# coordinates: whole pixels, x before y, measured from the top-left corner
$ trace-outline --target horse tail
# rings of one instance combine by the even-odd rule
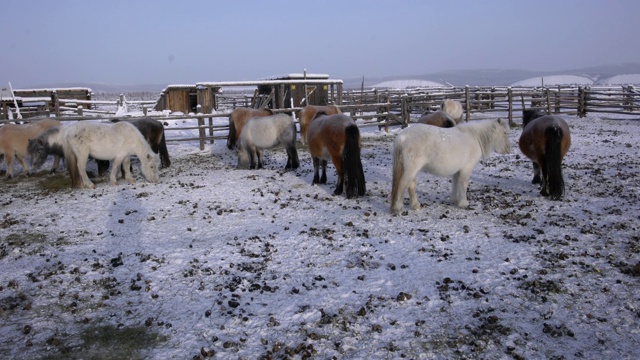
[[[170,167],[171,162],[170,159],[166,143],[164,128],[163,126],[163,128],[159,144],[158,143],[159,148],[158,148],[161,160],[161,162],[162,166],[166,168]]]
[[[393,159],[392,180],[391,203],[391,212],[393,213],[397,210],[394,208],[396,204],[401,202],[401,198],[403,194],[403,189],[401,189],[401,182],[404,172],[404,163],[402,153],[402,143],[396,143],[393,148]]]
[[[545,156],[546,178],[544,182],[548,188],[549,197],[553,200],[557,200],[561,198],[564,193],[564,182],[562,174],[562,158],[561,145],[564,134],[562,129],[558,126],[552,126],[545,130],[546,141],[545,148]]]
[[[227,146],[229,150],[232,150],[236,145],[236,137],[237,139],[235,123],[233,118],[233,114],[229,116],[229,129],[227,141]]]
[[[366,191],[365,179],[360,154],[360,133],[356,124],[350,124],[345,129],[345,142],[342,155],[343,169],[347,190],[347,198],[353,197],[357,192],[357,196],[363,196]]]

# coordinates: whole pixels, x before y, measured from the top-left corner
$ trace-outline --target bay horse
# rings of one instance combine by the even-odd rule
[[[366,191],[365,178],[360,155],[361,145],[360,132],[354,120],[345,114],[326,115],[320,112],[314,120],[308,125],[307,134],[308,147],[313,161],[314,173],[313,184],[325,184],[327,180],[326,169],[328,160],[333,161],[339,179],[333,195],[341,195],[346,184],[346,197],[363,196]],[[322,175],[319,176],[319,167],[322,167]]]
[[[257,169],[263,168],[263,149],[269,149],[281,144],[285,147],[287,154],[287,163],[284,169],[297,169],[299,165],[298,153],[296,147],[296,126],[291,116],[282,113],[270,116],[250,118],[245,124],[238,140],[238,161],[237,168],[242,169],[248,168],[252,169],[256,168],[256,158],[257,160]]]
[[[40,138],[52,153],[62,152],[64,156],[66,167],[70,175],[72,187],[95,188],[95,184],[90,181],[86,172],[86,163],[90,156],[97,160],[104,160],[113,161],[110,176],[110,183],[115,186],[117,170],[123,165],[125,179],[131,184],[135,181],[131,175],[130,166],[130,156],[135,155],[139,158],[141,165],[141,171],[145,179],[149,182],[154,183],[158,181],[158,172],[160,165],[159,155],[155,154],[140,132],[130,122],[104,123],[83,122],[75,122],[71,125],[56,127],[47,131],[46,136]]]
[[[317,105],[308,105],[303,107],[299,114],[300,130],[300,140],[303,145],[307,143],[307,129],[310,122],[317,117],[318,113],[323,113],[327,115],[341,114],[342,112],[338,106],[334,105],[327,105],[323,106]]]
[[[61,124],[58,120],[48,119],[44,119],[22,124],[6,124],[0,127],[0,155],[4,156],[6,163],[6,175],[8,179],[13,178],[13,162],[15,157],[22,165],[23,170],[26,174],[30,174],[33,170],[28,167],[25,159],[28,157],[28,148],[29,140],[36,137],[41,133],[52,127],[60,126]],[[56,168],[59,164],[59,159],[57,156],[54,161],[54,165]]]
[[[454,120],[456,124],[462,123],[463,119],[462,120],[463,112],[462,106],[459,101],[451,99],[445,99],[441,105],[441,110],[447,113]]]
[[[435,112],[425,114],[420,117],[417,122],[423,124],[431,125],[443,128],[447,128],[454,127],[456,124],[455,120],[447,113],[444,111],[440,110]]]
[[[229,116],[229,131],[227,141],[227,147],[231,150],[235,148],[244,126],[250,118],[274,115],[273,111],[267,108],[256,109],[248,108],[235,108]]]
[[[534,110],[523,110],[523,130],[519,140],[519,147],[523,154],[532,161],[534,174],[532,184],[541,184],[540,194],[554,200],[558,200],[564,195],[564,181],[562,173],[562,161],[571,146],[571,137],[568,124],[561,117],[550,115],[545,115]]]
[[[451,202],[461,208],[468,208],[467,191],[470,177],[475,166],[482,158],[487,158],[494,152],[507,155],[511,150],[508,136],[509,126],[508,121],[498,119],[476,121],[459,125],[451,128],[443,128],[432,126],[411,126],[401,131],[396,137],[393,147],[393,162],[391,204],[390,210],[392,214],[398,214],[402,208],[404,191],[408,189],[411,209],[416,210],[420,207],[416,194],[416,177],[420,170],[440,176],[452,176]]]

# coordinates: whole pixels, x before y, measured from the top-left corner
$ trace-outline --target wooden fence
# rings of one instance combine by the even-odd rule
[[[432,88],[405,90],[358,90],[343,92],[342,104],[337,104],[343,112],[357,120],[360,127],[375,126],[388,131],[390,126],[407,126],[425,112],[435,111],[445,99],[455,99],[462,103],[466,120],[470,121],[474,113],[500,113],[500,116],[506,116],[512,124],[521,118],[522,109],[536,109],[551,114],[560,114],[584,117],[589,113],[602,113],[640,115],[640,93],[633,86],[613,87],[559,87],[530,88],[494,87]],[[239,94],[221,102],[222,111],[208,114],[155,115],[149,116],[160,121],[192,119],[197,120],[197,126],[175,127],[166,127],[167,132],[182,130],[198,130],[197,137],[172,137],[168,133],[166,141],[198,141],[202,150],[208,142],[225,138],[229,127],[226,122],[214,124],[213,118],[227,118],[235,107],[247,107],[247,95]],[[146,108],[151,108],[155,101],[148,100],[128,101],[122,96],[117,100],[97,100],[59,99],[55,115],[63,121],[100,120],[109,120],[115,118],[117,109],[124,107],[141,107],[146,115]],[[296,115],[302,107],[273,110]],[[15,120],[0,120],[1,123]]]

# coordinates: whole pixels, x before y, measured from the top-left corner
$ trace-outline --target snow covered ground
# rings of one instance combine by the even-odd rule
[[[574,141],[564,163],[566,198],[555,203],[540,196],[532,181],[531,164],[518,151],[517,142],[521,129],[511,130],[512,154],[493,156],[477,165],[469,189],[470,209],[464,210],[448,205],[450,180],[420,173],[417,188],[423,209],[390,216],[391,145],[398,128],[387,134],[371,127],[363,130],[363,160],[368,189],[366,197],[350,200],[332,194],[336,179],[332,166],[327,185],[311,186],[312,164],[305,147],[299,147],[302,168],[286,173],[284,149],[265,151],[266,170],[235,170],[236,156],[220,140],[199,152],[197,142],[170,142],[171,168],[162,170],[160,184],[146,184],[136,169],[138,183],[109,186],[105,179],[97,179],[96,190],[70,190],[65,176],[42,173],[1,183],[0,206],[0,352],[3,358],[143,358],[147,359],[236,358],[319,358],[323,359],[456,358],[599,358],[634,359],[640,357],[640,230],[640,144],[640,118],[591,116],[583,119],[568,117]],[[63,181],[60,189],[45,186]]]

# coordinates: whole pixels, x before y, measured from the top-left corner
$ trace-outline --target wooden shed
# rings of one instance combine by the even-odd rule
[[[315,105],[342,104],[342,80],[329,79],[329,75],[317,74],[290,74],[265,80],[253,81],[223,82],[203,82],[192,85],[169,85],[164,89],[156,103],[155,111],[169,110],[173,112],[195,113],[197,105],[201,105],[203,113],[210,113],[218,108],[217,98],[225,89],[254,88],[253,97],[251,101],[251,107],[256,108],[268,107],[273,109],[296,108],[304,107],[308,104]]]
[[[258,88],[258,97],[257,102],[261,102],[255,107],[284,108],[303,107],[307,105],[317,105],[340,104],[342,101],[342,80],[335,80],[329,79],[329,75],[321,74],[291,74],[275,77],[261,84],[257,84]]]
[[[2,118],[6,119],[9,110],[16,112],[15,106],[17,105],[23,118],[35,116],[43,116],[50,112],[56,112],[56,107],[57,99],[91,100],[92,92],[91,88],[53,88],[31,89],[13,89],[13,97],[8,89],[1,88],[2,106]],[[88,109],[91,107],[91,103],[79,103],[78,105]]]
[[[201,105],[203,113],[211,113],[213,109],[217,109],[216,98],[215,94],[220,91],[220,87],[212,84],[199,83],[194,85],[170,85],[165,88],[157,101],[154,109],[157,111],[169,110],[173,112],[192,113],[197,113],[197,105]]]

